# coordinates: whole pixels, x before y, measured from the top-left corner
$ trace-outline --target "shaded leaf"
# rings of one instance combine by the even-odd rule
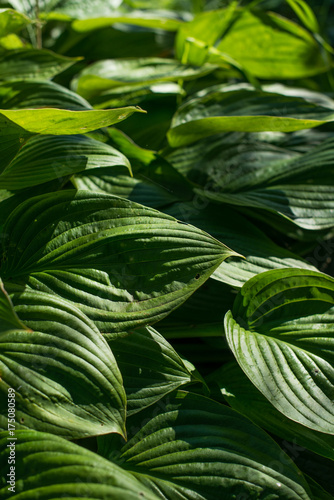
[[[190,338],[199,338],[216,337],[221,338],[224,332],[224,318],[225,314],[232,306],[237,292],[229,286],[211,277],[208,281],[197,290],[194,293],[188,300],[164,319],[157,324],[158,329],[167,339]],[[212,362],[216,353],[210,351],[207,361]],[[190,350],[192,346],[188,343],[186,349]],[[200,346],[199,352],[201,357],[203,353]],[[176,347],[179,353],[178,344]]]
[[[181,199],[191,199],[192,195],[191,187],[184,178],[165,160],[153,151],[141,148],[134,143],[119,130],[110,128],[107,132],[111,139],[110,144],[116,146],[131,162],[133,177],[130,177],[124,168],[116,168],[91,169],[75,176],[72,183],[79,189],[85,189],[113,194],[150,207],[159,208]]]
[[[262,272],[272,269],[294,267],[316,270],[314,266],[298,256],[274,243],[268,236],[247,219],[232,208],[226,206],[216,207],[211,205],[206,207],[205,197],[196,196],[193,203],[176,204],[165,210],[168,214],[202,229],[206,229],[210,234],[243,255],[245,259],[232,260],[224,262],[215,270],[211,277],[235,287],[240,287],[250,278]],[[238,178],[238,172],[235,177]]]
[[[310,143],[306,152],[277,146],[265,141],[257,134],[245,137],[241,143],[239,135],[228,134],[211,138],[180,149],[167,155],[167,159],[171,161],[181,173],[185,173],[189,179],[202,187],[196,189],[196,205],[206,206],[210,200],[221,203],[270,211],[262,216],[268,222],[272,222],[272,213],[306,230],[323,230],[334,226],[333,211],[333,138],[323,137],[319,146],[313,147]],[[284,226],[280,228],[278,223],[278,228],[284,231]]]

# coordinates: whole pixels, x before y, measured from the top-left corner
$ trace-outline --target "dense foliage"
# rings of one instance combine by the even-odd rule
[[[0,5],[0,423],[0,497],[13,500],[66,498],[132,500],[302,499],[328,500],[333,498],[334,422],[334,262],[334,146],[333,1],[275,0],[254,1],[150,0],[1,0]]]

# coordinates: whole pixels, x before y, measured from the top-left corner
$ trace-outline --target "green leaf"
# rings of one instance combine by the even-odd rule
[[[316,270],[314,266],[298,256],[274,243],[269,237],[246,218],[228,206],[222,206],[219,211],[214,205],[207,206],[205,197],[196,196],[193,203],[180,203],[166,209],[167,213],[177,218],[209,232],[213,236],[245,257],[245,259],[235,259],[223,262],[213,273],[211,277],[235,287],[240,287],[250,278],[262,272],[272,269],[294,267]],[[236,170],[235,175],[239,179],[240,175]],[[242,228],[242,232],[236,231],[236,228]],[[221,172],[223,177],[223,168]]]
[[[0,189],[15,190],[37,185],[57,178],[60,179],[66,176],[88,169],[112,167],[111,171],[117,166],[122,166],[131,171],[130,163],[125,156],[110,146],[85,136],[79,136],[71,135],[69,136],[37,136],[30,139],[0,176]]]
[[[171,217],[149,208],[112,196],[84,191],[65,191],[32,198],[21,204],[9,217],[4,227],[3,252],[7,252],[8,259],[0,270],[4,278],[29,284],[33,288],[57,294],[73,302],[84,312],[105,332],[125,331],[131,328],[147,325],[156,322],[181,304],[203,283],[224,259],[237,254],[201,230],[181,223]]]
[[[21,80],[34,80],[49,79],[73,65],[79,59],[62,56],[45,49],[18,49],[6,52],[0,56],[0,80],[4,80],[8,81],[13,80],[17,80],[19,75]]]
[[[17,81],[5,82],[0,84],[0,108],[7,109],[39,108],[46,107],[51,107],[76,111],[92,109],[88,102],[80,96],[66,88],[51,81],[40,81],[36,80],[32,81],[26,80],[22,81],[18,80]]]
[[[295,466],[272,439],[250,421],[236,412],[225,406],[203,397],[181,391],[176,397],[170,395],[155,407],[151,407],[142,413],[144,419],[140,429],[124,447],[121,456],[117,459],[126,469],[161,498],[171,500],[181,499],[212,500],[219,498],[237,498],[242,496],[267,499],[272,498],[309,499],[307,484]]]
[[[218,133],[234,131],[247,132],[277,131],[288,132],[315,127],[334,120],[333,107],[329,108],[322,105],[317,105],[301,98],[286,96],[278,93],[255,90],[245,84],[234,86],[217,86],[206,89],[202,96],[193,97],[182,105],[174,116],[171,127],[167,135],[171,147],[177,147],[193,143],[198,140]]]
[[[210,376],[211,380],[219,385],[221,391],[225,398],[232,408],[236,410],[252,420],[256,424],[273,434],[282,438],[286,447],[286,452],[294,459],[302,453],[306,447],[312,451],[330,459],[334,460],[334,437],[316,431],[308,428],[283,416],[263,395],[251,382],[243,372],[237,363],[233,362],[224,366],[219,370]]]
[[[181,19],[174,16],[172,12],[155,11],[133,11],[129,13],[117,14],[117,13],[111,16],[107,16],[84,19],[78,19],[74,21],[71,26],[74,31],[84,33],[107,27],[112,26],[116,23],[123,23],[129,25],[138,26],[144,28],[149,28],[155,30],[177,31],[184,23]]]
[[[178,81],[180,79],[185,80],[198,78],[211,72],[217,67],[212,65],[205,65],[201,67],[193,67],[189,65],[185,65],[176,60],[156,57],[157,58],[142,58],[110,59],[97,62],[89,66],[76,76],[72,83],[72,88],[85,98],[90,98],[115,87],[143,84],[158,82]]]
[[[3,409],[6,405],[8,387],[15,389],[16,428],[29,428],[53,433],[68,438],[77,438],[114,432],[125,436],[125,428],[124,424],[126,399],[121,375],[113,355],[105,340],[91,321],[71,304],[56,296],[36,291],[24,291],[22,287],[7,285],[17,315],[32,329],[28,331],[8,329],[0,334],[0,367],[2,380],[0,398],[0,405]]]
[[[53,498],[99,499],[106,498],[113,500],[159,500],[157,496],[142,485],[132,475],[113,463],[82,447],[51,434],[33,431],[16,431],[17,441],[15,447],[16,461],[15,465],[16,471],[15,492],[9,491],[9,486],[7,482],[9,467],[8,461],[10,450],[8,446],[8,432],[0,433],[1,465],[0,494],[3,499],[18,500],[24,496],[27,499],[49,500]]]
[[[131,106],[123,108],[119,108],[108,110],[99,110],[75,111],[51,108],[35,109],[0,110],[0,124],[8,125],[8,118],[13,126],[19,127],[25,131],[26,135],[39,134],[61,135],[82,134],[120,122],[136,112],[144,113],[146,112],[137,107]]]
[[[155,403],[167,394],[180,387],[196,380],[180,357],[170,344],[152,326],[129,333],[123,337],[110,340],[109,345],[114,354],[123,377],[124,385],[127,396],[127,416],[132,415]]]
[[[12,9],[5,9],[0,9],[0,37],[3,37],[9,34],[18,32],[19,31],[32,22],[28,17],[23,14]]]
[[[12,302],[5,289],[2,281],[0,277],[0,317],[1,321],[0,328],[0,338],[2,333],[9,332],[12,330],[24,330],[31,331],[19,318],[14,310]]]
[[[311,34],[290,20],[276,14],[248,8],[240,9],[236,8],[236,2],[232,2],[231,6],[226,9],[206,12],[198,15],[193,21],[182,26],[178,32],[176,43],[176,57],[182,60],[187,54],[187,62],[194,64],[200,64],[204,61],[216,64],[221,60],[225,63],[227,56],[235,61],[248,72],[258,78],[271,79],[292,79],[312,76],[330,69],[330,61]],[[192,47],[188,40],[197,40],[197,47]],[[205,42],[201,49],[201,42]]]
[[[284,269],[265,272],[249,280],[239,292],[232,310],[228,312],[225,318],[226,337],[233,354],[246,375],[275,408],[288,418],[313,430],[330,434],[334,433],[333,383],[334,379],[333,362],[334,358],[333,343],[334,305],[334,279],[324,274],[300,269]]]

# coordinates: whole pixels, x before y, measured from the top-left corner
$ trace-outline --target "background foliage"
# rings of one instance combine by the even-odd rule
[[[334,245],[334,152],[333,1],[294,0],[232,1],[210,0],[39,0],[0,1],[0,319],[0,439],[1,498],[24,499],[66,498],[131,500],[302,499],[326,500],[333,498],[334,422]],[[8,490],[8,388],[15,389],[15,491]]]

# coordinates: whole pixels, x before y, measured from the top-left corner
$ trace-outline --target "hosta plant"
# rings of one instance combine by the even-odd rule
[[[13,0],[0,2],[0,495],[4,500],[48,499],[181,500],[253,499],[328,500],[333,498],[334,422],[334,131],[332,3],[299,0],[250,2],[189,0],[98,0],[88,1]]]

